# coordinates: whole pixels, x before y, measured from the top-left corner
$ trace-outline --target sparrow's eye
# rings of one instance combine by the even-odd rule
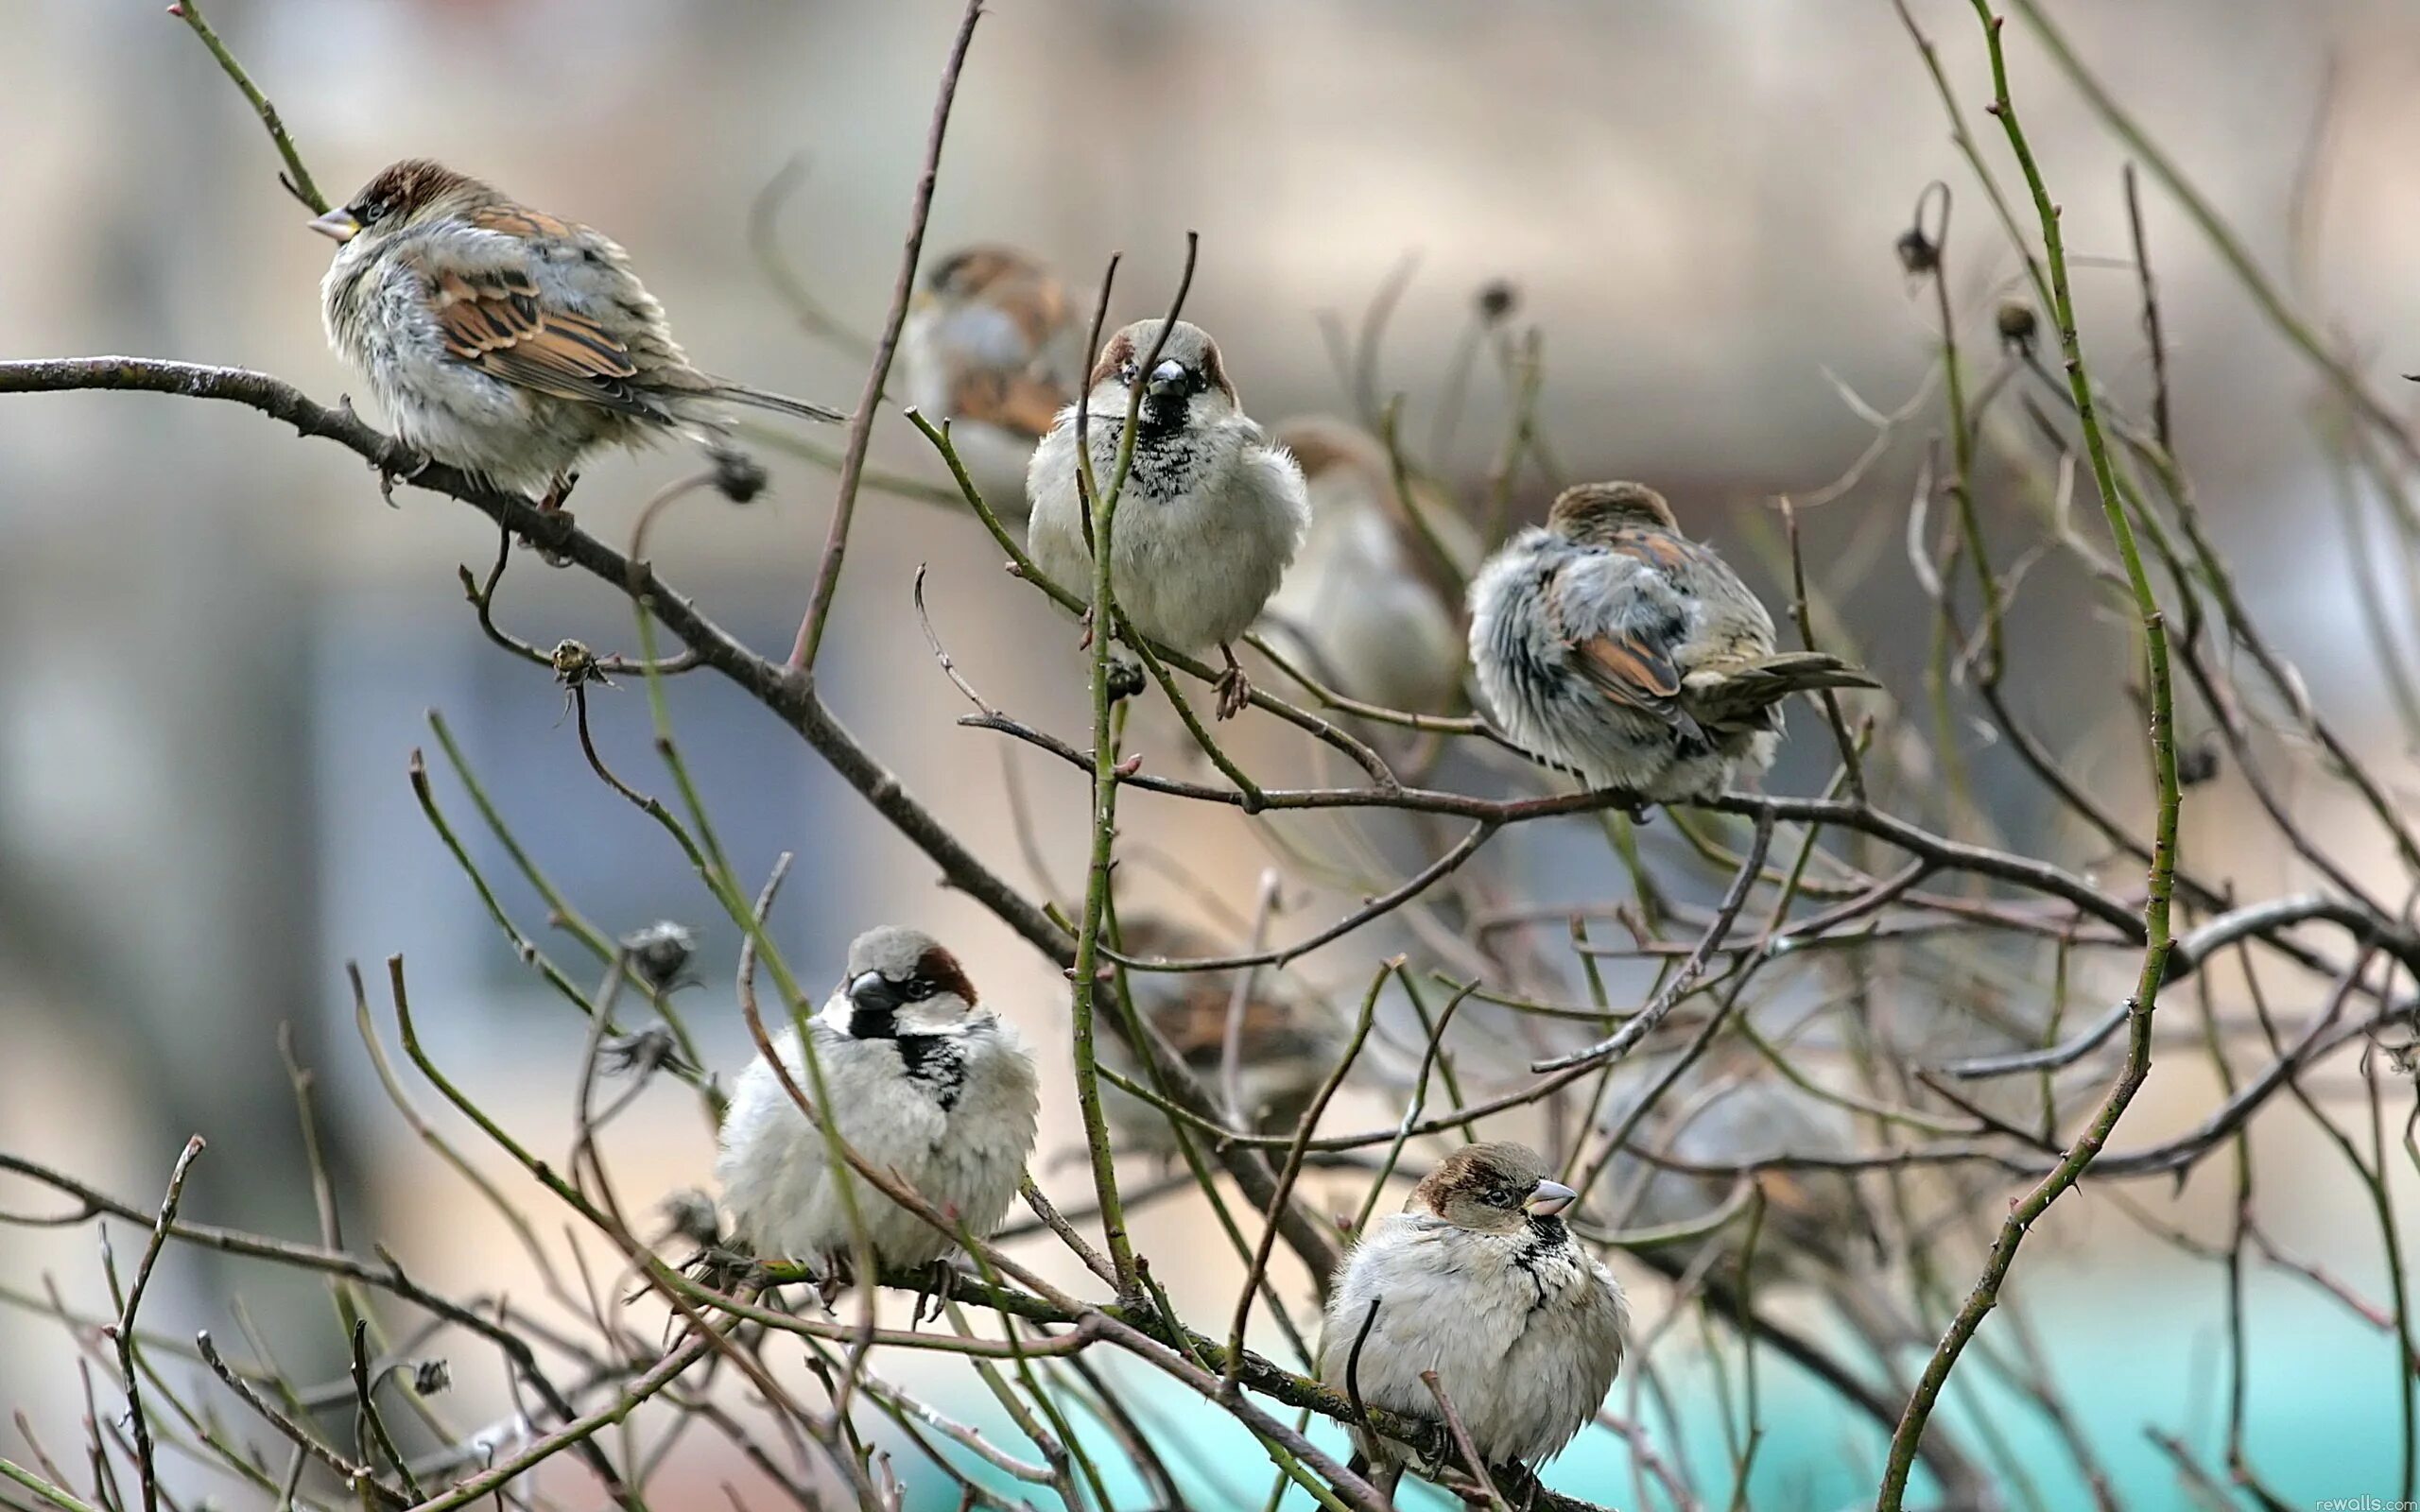
[[[901,985],[899,991],[901,996],[908,1001],[921,1001],[930,997],[938,990],[938,984],[930,978],[917,976]]]
[[[365,228],[374,224],[384,216],[388,208],[384,200],[363,200],[354,207],[350,207],[350,212],[358,223]]]

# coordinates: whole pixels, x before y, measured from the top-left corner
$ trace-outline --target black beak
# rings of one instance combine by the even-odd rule
[[[1192,369],[1178,360],[1171,358],[1161,361],[1152,370],[1147,386],[1147,393],[1155,400],[1183,399],[1188,396],[1194,386]]]
[[[894,1011],[901,1000],[894,985],[877,971],[867,971],[851,980],[847,988],[847,994],[854,1007],[861,1012],[887,1013]]]

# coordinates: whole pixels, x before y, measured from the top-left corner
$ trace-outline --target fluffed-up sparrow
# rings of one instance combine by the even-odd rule
[[[644,446],[672,433],[692,439],[723,459],[737,455],[721,438],[725,404],[751,405],[828,422],[844,418],[834,410],[714,376],[692,367],[620,246],[595,230],[520,205],[491,186],[426,160],[406,160],[382,170],[347,201],[309,224],[339,244],[321,286],[323,320],[332,347],[365,376],[403,440],[422,455],[550,506],[560,506],[583,458],[601,445]]]
[[[1375,1222],[1350,1251],[1329,1297],[1319,1351],[1319,1378],[1332,1389],[1403,1416],[1441,1421],[1440,1408],[1420,1374],[1433,1370],[1470,1435],[1473,1448],[1487,1463],[1531,1466],[1559,1452],[1590,1422],[1619,1370],[1628,1331],[1628,1304],[1609,1271],[1581,1248],[1558,1214],[1574,1197],[1573,1190],[1548,1178],[1541,1158],[1521,1144],[1478,1143],[1452,1152],[1416,1186],[1402,1212]],[[1405,1447],[1363,1430],[1355,1431],[1356,1460],[1390,1496],[1404,1466]]]
[[[887,925],[858,936],[848,952],[846,976],[809,1025],[830,1100],[828,1113],[841,1138],[874,1166],[897,1172],[932,1206],[955,1213],[978,1236],[995,1230],[1016,1192],[1036,1137],[1039,1089],[1031,1057],[1015,1029],[984,1005],[954,955],[921,931]],[[724,1122],[717,1169],[737,1249],[759,1258],[790,1260],[830,1269],[853,1248],[853,1234],[821,1129],[808,1120],[761,1056],[738,1076]],[[937,1262],[956,1247],[953,1239],[849,1173],[874,1255],[886,1266],[909,1267]],[[816,1092],[794,1032],[775,1040],[784,1068],[808,1098]]]
[[[1739,771],[1760,772],[1772,765],[1781,725],[1779,702],[1794,692],[1876,685],[1866,674],[1825,653],[1776,653],[1772,622],[1764,607],[1712,548],[1684,538],[1663,495],[1638,483],[1578,485],[1557,497],[1545,526],[1526,528],[1494,556],[1471,585],[1470,647],[1482,693],[1512,738],[1555,762],[1577,769],[1593,786],[1616,787],[1653,801],[1685,800],[1717,793]]]

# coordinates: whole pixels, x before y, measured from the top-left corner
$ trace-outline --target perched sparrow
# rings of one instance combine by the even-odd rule
[[[1256,972],[1239,1022],[1236,1062],[1238,1100],[1250,1127],[1261,1132],[1291,1133],[1343,1049],[1348,1032],[1330,1003],[1289,975],[1266,967]],[[1137,1011],[1165,1038],[1213,1098],[1220,1097],[1225,1038],[1235,981],[1229,973],[1177,973],[1138,971],[1127,973]],[[1122,937],[1127,953],[1167,958],[1201,957],[1218,954],[1218,944],[1188,924],[1145,913],[1122,919]],[[1168,1120],[1159,1109],[1114,1087],[1103,1086],[1103,1105],[1116,1129],[1118,1147],[1171,1156],[1178,1150]],[[1114,1032],[1099,1041],[1100,1061],[1148,1088],[1152,1083],[1139,1057],[1125,1043],[1122,1028],[1114,1013],[1105,1020]]]
[[[490,186],[425,160],[406,160],[382,170],[345,205],[309,223],[340,245],[322,284],[323,319],[333,348],[365,374],[403,440],[427,456],[554,507],[567,494],[580,460],[600,445],[648,445],[668,431],[727,456],[719,402],[752,405],[826,421],[843,418],[835,411],[711,376],[692,367],[670,335],[663,310],[632,272],[624,249],[598,232],[519,205]]]
[[[1307,651],[1315,672],[1351,698],[1418,713],[1443,712],[1453,703],[1461,686],[1464,643],[1455,581],[1477,565],[1478,540],[1447,500],[1426,497],[1408,502],[1398,495],[1389,456],[1377,440],[1346,421],[1315,415],[1279,425],[1275,438],[1291,452],[1305,475],[1311,520],[1300,558],[1265,610],[1266,620]],[[1451,570],[1441,562],[1408,511],[1414,503],[1452,560]]]
[[[1014,1195],[1036,1136],[1038,1100],[1035,1066],[1014,1029],[983,1006],[954,955],[921,932],[888,925],[857,936],[848,953],[847,976],[810,1026],[838,1134],[875,1167],[894,1170],[936,1208],[954,1211],[978,1235],[994,1229]],[[717,1173],[739,1248],[750,1254],[824,1265],[850,1251],[853,1236],[821,1127],[807,1121],[770,1067],[760,1057],[737,1079],[724,1123]],[[850,1174],[873,1247],[884,1265],[911,1266],[937,1262],[954,1247],[951,1239]],[[788,1074],[811,1099],[815,1091],[794,1034],[784,1034],[776,1043]]]
[[[1767,610],[1715,552],[1680,535],[1668,502],[1645,485],[1618,482],[1575,486],[1554,501],[1546,527],[1526,528],[1489,560],[1471,586],[1470,649],[1483,694],[1513,739],[1580,771],[1592,785],[1617,787],[1654,800],[1682,800],[1719,792],[1738,769],[1762,772],[1772,761],[1781,721],[1778,701],[1795,692],[1877,684],[1828,653],[1776,653]]]
[[[900,358],[908,402],[930,419],[950,421],[951,439],[970,475],[1004,517],[1023,513],[1025,476],[1035,447],[1082,379],[1082,316],[1063,284],[1039,262],[1007,247],[977,246],[951,254],[931,273],[903,330]]]
[[[1218,647],[1227,666],[1219,682],[1219,718],[1233,717],[1249,698],[1249,684],[1231,649],[1275,591],[1307,527],[1307,506],[1301,470],[1241,409],[1215,341],[1198,326],[1178,321],[1149,375],[1139,370],[1163,324],[1150,319],[1128,326],[1108,339],[1090,376],[1088,432],[1094,474],[1104,490],[1112,485],[1132,386],[1145,385],[1134,447],[1113,533],[1112,591],[1117,606],[1139,635],[1189,653]],[[1088,599],[1093,566],[1078,488],[1077,411],[1069,405],[1036,449],[1028,476],[1029,552],[1046,576]]]
[[[1630,1228],[1685,1223],[1707,1217],[1732,1195],[1734,1177],[1670,1170],[1635,1152],[1641,1149],[1696,1166],[1743,1164],[1788,1156],[1851,1154],[1857,1143],[1841,1108],[1810,1098],[1774,1076],[1733,1075],[1684,1076],[1634,1126],[1624,1147],[1606,1164],[1596,1203],[1608,1222]],[[1754,1177],[1766,1206],[1752,1263],[1759,1282],[1846,1273],[1876,1258],[1874,1217],[1847,1172],[1772,1169]],[[1630,1091],[1613,1098],[1599,1122],[1610,1129],[1627,1121],[1658,1074],[1645,1067]],[[1727,1230],[1737,1243],[1740,1225]]]
[[[1376,1222],[1351,1250],[1329,1297],[1319,1351],[1320,1379],[1332,1389],[1404,1416],[1443,1420],[1420,1372],[1434,1370],[1484,1461],[1530,1465],[1558,1453],[1593,1418],[1619,1370],[1628,1325],[1627,1302],[1610,1274],[1578,1246],[1558,1214],[1575,1196],[1571,1189],[1547,1178],[1540,1157],[1519,1144],[1479,1143],[1455,1150],[1418,1184],[1401,1213]],[[1391,1496],[1405,1455],[1401,1446],[1357,1430],[1357,1467],[1376,1467],[1380,1488]]]

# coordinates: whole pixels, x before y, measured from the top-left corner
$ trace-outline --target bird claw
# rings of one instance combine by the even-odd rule
[[[919,1287],[911,1318],[911,1329],[927,1321],[940,1321],[948,1303],[954,1298],[958,1269],[947,1258],[931,1263],[928,1284]]]
[[[578,473],[561,476],[535,505],[544,522],[545,536],[533,531],[525,535],[524,544],[537,550],[541,559],[550,567],[561,568],[569,564],[570,558],[559,549],[576,529],[575,516],[562,506],[578,480]]]
[[[378,475],[382,499],[390,507],[398,507],[392,496],[396,484],[414,482],[425,472],[433,463],[433,458],[397,442],[381,458],[369,464]],[[395,465],[400,457],[409,461],[408,467]],[[349,398],[345,404],[349,413],[350,409]]]
[[[843,1256],[834,1256],[826,1260],[821,1273],[816,1280],[815,1291],[819,1303],[827,1314],[833,1314],[833,1303],[852,1282],[854,1278],[849,1262]]]
[[[1225,671],[1221,673],[1215,685],[1217,695],[1216,716],[1220,721],[1232,719],[1249,706],[1252,689],[1249,679],[1241,667],[1230,660]]]
[[[729,1295],[741,1289],[761,1290],[769,1270],[758,1257],[718,1245],[701,1247],[682,1268],[702,1286]]]

